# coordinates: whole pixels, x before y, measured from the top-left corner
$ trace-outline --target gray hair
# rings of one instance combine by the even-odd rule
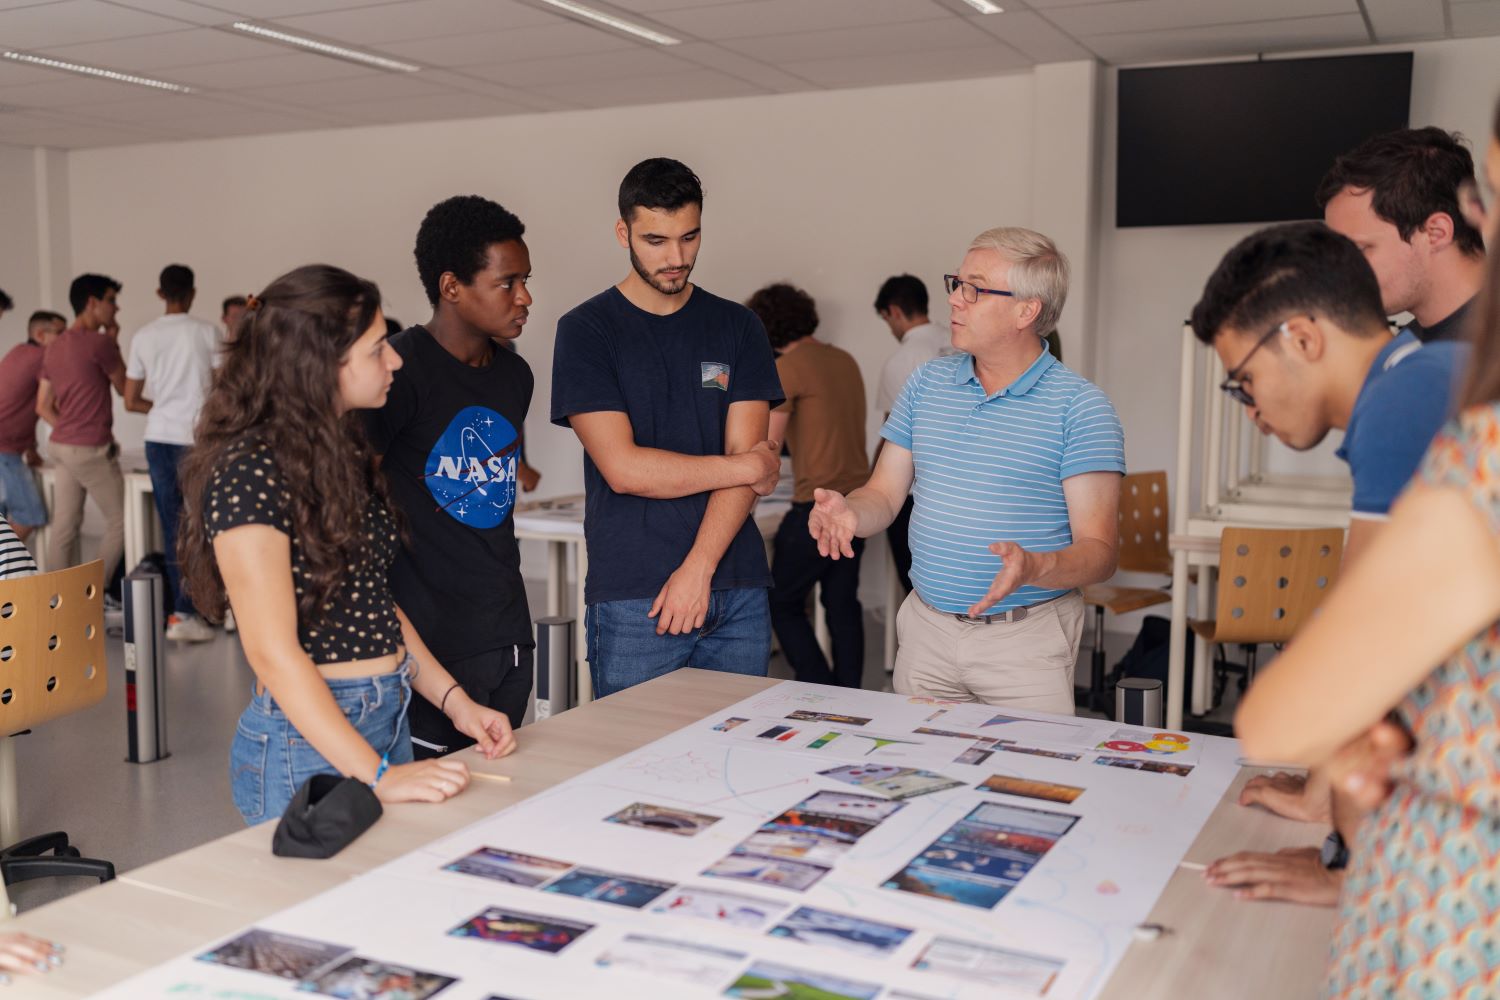
[[[1043,337],[1055,330],[1066,300],[1070,275],[1069,261],[1048,237],[1028,229],[1016,227],[998,227],[983,232],[972,241],[970,250],[994,250],[1011,263],[1008,276],[1010,289],[1018,299],[1035,299],[1041,304],[1035,324],[1036,333]]]

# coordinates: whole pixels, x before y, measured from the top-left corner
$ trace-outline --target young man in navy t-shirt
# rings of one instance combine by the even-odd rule
[[[384,407],[366,412],[366,428],[395,502],[405,517],[407,537],[390,573],[391,591],[419,636],[475,702],[504,712],[512,727],[520,726],[531,694],[534,641],[513,521],[521,437],[535,382],[529,364],[504,345],[521,335],[532,301],[526,286],[532,268],[521,220],[495,202],[473,195],[451,198],[431,208],[420,226],[414,249],[418,271],[434,312],[430,321],[393,335],[389,343],[403,357]],[[415,756],[420,759],[463,749],[476,741],[455,729],[440,707],[415,698],[409,714]]]
[[[585,447],[585,531],[589,569],[585,587],[587,650],[595,696],[607,695],[685,666],[764,676],[772,640],[767,594],[771,581],[762,540],[750,516],[756,498],[775,489],[780,459],[768,438],[769,410],[783,400],[771,349],[763,326],[750,310],[695,287],[689,280],[699,249],[703,196],[699,180],[684,164],[660,157],[635,165],[621,183],[616,237],[632,263],[622,282],[576,307],[559,321],[554,354],[552,421],[572,428]]]

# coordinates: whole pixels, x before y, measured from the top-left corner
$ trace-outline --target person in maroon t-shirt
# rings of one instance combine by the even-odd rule
[[[44,350],[60,335],[66,325],[66,318],[54,312],[36,311],[28,320],[28,340],[10,350],[0,361],[0,511],[13,527],[18,538],[24,541],[35,529],[47,523],[47,514],[32,469],[42,463],[36,451],[36,400]]]
[[[37,397],[37,414],[53,428],[47,452],[57,468],[52,529],[49,533],[46,555],[49,571],[65,567],[81,526],[85,496],[91,496],[105,518],[106,530],[100,552],[106,580],[111,580],[123,555],[124,523],[124,485],[112,432],[113,419],[111,389],[123,396],[125,384],[125,364],[118,345],[117,302],[120,283],[104,275],[86,274],[74,279],[68,297],[78,319],[45,351]],[[118,596],[106,595],[106,604]]]

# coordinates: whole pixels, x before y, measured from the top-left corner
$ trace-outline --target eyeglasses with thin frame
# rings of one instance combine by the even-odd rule
[[[1244,388],[1240,378],[1240,374],[1259,349],[1275,335],[1287,332],[1287,323],[1291,320],[1286,320],[1279,323],[1264,334],[1237,365],[1226,373],[1226,377],[1218,387],[1236,401],[1244,405],[1253,407],[1255,404],[1253,396]]]
[[[950,295],[957,289],[961,288],[964,300],[970,303],[977,303],[981,294],[1012,297],[1016,294],[1012,291],[984,288],[959,278],[955,275],[948,274],[943,277],[945,288]]]

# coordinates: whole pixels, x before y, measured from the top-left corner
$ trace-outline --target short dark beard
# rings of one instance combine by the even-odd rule
[[[665,295],[674,295],[681,294],[686,290],[692,270],[692,265],[688,265],[679,287],[666,286],[660,283],[656,277],[647,271],[636,254],[632,243],[629,247],[629,257],[631,265],[640,278],[657,291]]]

